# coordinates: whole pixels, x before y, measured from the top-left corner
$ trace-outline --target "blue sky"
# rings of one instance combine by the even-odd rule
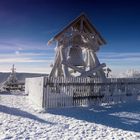
[[[72,20],[76,17],[82,12],[85,12],[97,29],[100,32],[107,42],[107,45],[103,46],[98,53],[99,58],[101,62],[105,62],[113,71],[114,73],[123,71],[134,68],[135,69],[140,70],[140,4],[138,0],[128,1],[130,0],[76,0],[22,0],[0,0],[0,71],[8,71],[13,63],[16,65],[17,71],[34,72],[38,72],[49,73],[50,69],[50,64],[53,62],[55,53],[54,50],[54,46],[47,46],[47,41],[51,38],[57,33]]]

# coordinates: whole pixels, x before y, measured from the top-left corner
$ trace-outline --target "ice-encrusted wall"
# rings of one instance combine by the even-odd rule
[[[36,105],[37,105],[38,108],[43,108],[43,91],[44,81],[44,77],[38,77],[34,78],[26,78],[25,83],[25,93],[28,94],[29,101],[30,101]]]

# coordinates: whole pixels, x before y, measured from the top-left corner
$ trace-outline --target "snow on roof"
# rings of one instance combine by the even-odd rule
[[[79,29],[80,27],[80,23],[82,19],[83,21],[83,25],[87,32],[88,31],[90,33],[94,33],[98,36],[100,40],[100,44],[102,45],[106,44],[106,42],[99,32],[97,30],[95,27],[90,21],[84,13],[83,13],[79,16],[69,24],[62,30],[53,37],[53,40],[57,40],[58,41],[66,31],[72,27]]]

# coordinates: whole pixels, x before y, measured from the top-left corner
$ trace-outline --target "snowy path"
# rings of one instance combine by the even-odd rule
[[[140,102],[136,102],[127,104],[123,104],[115,105],[111,107],[107,106],[102,107],[86,108],[87,107],[81,108],[59,109],[48,110],[48,113],[40,113],[32,109],[32,106],[28,104],[27,96],[16,94],[11,95],[9,94],[0,94],[0,140],[4,140],[8,139],[15,140],[50,140],[60,140],[58,139],[65,140],[92,140],[96,139],[103,140],[103,139],[108,140],[112,139],[121,140],[123,139],[134,140],[140,139]]]

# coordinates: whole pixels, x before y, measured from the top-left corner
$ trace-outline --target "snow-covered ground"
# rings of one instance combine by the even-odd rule
[[[96,139],[103,140],[109,140],[113,139],[120,140],[140,140],[140,101],[136,101],[132,103],[128,103],[115,105],[111,106],[91,107],[87,107],[59,109],[51,109],[46,113],[40,112],[34,109],[32,105],[28,103],[27,97],[20,93],[10,94],[0,94],[0,140],[4,140],[8,139],[15,140],[57,140],[92,140]]]

